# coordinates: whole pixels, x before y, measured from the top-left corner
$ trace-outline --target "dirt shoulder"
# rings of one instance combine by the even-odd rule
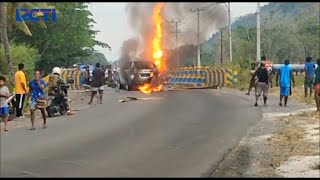
[[[80,111],[86,109],[90,107],[87,103],[89,100],[90,95],[89,92],[81,91],[70,91],[69,94],[69,99],[71,100],[70,105],[71,110],[74,115],[76,115],[78,111]],[[12,129],[31,126],[30,117],[30,116],[29,112],[25,112],[27,113],[24,113],[25,118],[15,118],[12,122],[11,120],[8,124],[9,132],[11,128]],[[37,124],[42,124],[43,122],[41,117],[41,113],[38,111],[36,111],[36,115],[35,122]],[[50,121],[57,119],[57,117],[61,117],[63,116],[59,116],[51,118],[49,118],[47,119],[49,124],[50,124]],[[1,128],[3,128],[3,122],[1,122]],[[2,131],[4,129],[1,129],[1,133]]]
[[[240,142],[230,153],[226,155],[218,166],[211,175],[211,177],[319,177],[319,152],[319,130],[320,118],[319,113],[315,112],[315,107],[310,104],[304,103],[294,97],[290,97],[287,108],[278,106],[279,101],[279,97],[277,89],[273,89],[275,93],[271,93],[268,101],[269,107],[257,107],[262,108],[263,116],[262,120],[249,130],[247,136],[243,138]],[[226,89],[226,93],[231,93],[252,100],[252,106],[254,111],[254,96],[246,96],[244,92],[239,91],[232,89]]]

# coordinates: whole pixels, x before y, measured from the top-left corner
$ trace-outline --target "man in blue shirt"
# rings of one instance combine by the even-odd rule
[[[285,104],[284,106],[287,107],[287,103],[289,95],[291,95],[291,79],[293,83],[293,87],[295,87],[295,83],[294,79],[293,72],[291,69],[290,62],[287,58],[284,62],[284,65],[280,67],[279,71],[276,77],[276,85],[278,88],[279,84],[279,75],[280,77],[280,99],[279,106],[282,106],[282,101],[284,96],[285,100]]]
[[[315,65],[312,61],[312,58],[310,57],[306,57],[305,68],[305,79],[304,83],[305,93],[305,99],[308,95],[308,87],[310,90],[310,98],[312,95],[312,91],[314,82],[315,70]]]
[[[43,129],[47,128],[46,123],[46,110],[45,112],[46,104],[45,94],[44,90],[47,86],[47,85],[43,79],[40,79],[40,71],[35,71],[35,78],[29,82],[29,88],[28,100],[30,97],[29,106],[31,113],[31,118],[32,128],[29,130],[35,130],[34,122],[35,116],[35,110],[38,109],[41,111],[44,123],[43,124]]]

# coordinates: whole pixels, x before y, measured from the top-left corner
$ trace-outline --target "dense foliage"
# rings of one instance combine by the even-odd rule
[[[53,2],[49,3],[6,3],[7,12],[6,15],[7,25],[6,29],[11,51],[11,59],[15,68],[17,62],[25,62],[27,69],[32,69],[37,68],[45,71],[49,73],[54,66],[69,67],[75,63],[87,63],[86,60],[99,62],[103,64],[107,64],[106,58],[100,53],[99,55],[91,56],[94,51],[93,47],[97,45],[107,48],[110,48],[108,44],[95,40],[95,36],[99,31],[93,29],[94,20],[91,13],[88,9],[88,4],[83,2],[77,3],[74,2],[70,3]],[[15,8],[22,8],[20,7],[33,8],[54,7],[57,11],[57,18],[56,22],[47,21],[35,22],[15,22]],[[1,66],[0,71],[3,73],[7,73],[6,68],[8,67],[2,51],[1,61],[1,65],[4,64],[6,66]]]

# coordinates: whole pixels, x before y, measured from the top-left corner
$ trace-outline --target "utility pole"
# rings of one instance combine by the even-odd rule
[[[229,55],[230,61],[231,63],[233,58],[232,53],[232,39],[231,24],[231,12],[230,8],[231,10],[230,2],[228,2],[228,7],[225,2],[218,2],[220,3],[216,3],[219,4],[223,3],[228,10],[228,21],[229,37]]]
[[[231,5],[230,7],[230,2],[228,2],[228,9],[229,21],[228,25],[229,23],[229,50],[230,62],[232,62],[232,39],[231,24],[231,15],[230,11]]]
[[[201,65],[200,56],[200,11],[203,11],[207,9],[203,8],[196,8],[195,10],[191,9],[189,10],[192,12],[197,12],[198,18],[198,36],[197,34],[198,38],[198,67],[202,66]]]
[[[220,47],[221,51],[220,53],[221,55],[220,54],[221,61],[221,66],[223,63],[223,32],[221,28],[220,32],[221,36],[221,49]]]
[[[256,57],[257,55],[256,60],[259,61],[260,61],[261,57],[260,52],[261,54],[261,49],[260,34],[260,4],[258,1],[257,6],[257,53]]]
[[[177,68],[181,67],[180,66],[180,56],[178,42],[178,33],[181,33],[180,29],[178,32],[178,23],[182,22],[181,21],[181,19],[177,20],[179,21],[174,21],[173,19],[170,21],[166,20],[167,23],[175,23],[176,27],[176,28],[175,32],[172,32],[176,34],[176,42],[177,58]]]

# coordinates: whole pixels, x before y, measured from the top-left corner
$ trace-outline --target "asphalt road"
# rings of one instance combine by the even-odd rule
[[[48,129],[41,129],[38,123],[36,131],[31,131],[26,127],[13,129],[8,132],[1,132],[1,176],[48,177],[200,177],[210,172],[215,164],[219,162],[228,151],[235,146],[246,133],[249,128],[261,119],[260,114],[261,109],[254,108],[252,102],[231,94],[221,93],[217,90],[184,90],[180,91],[161,92],[149,95],[145,95],[139,92],[106,92],[103,105],[95,104],[88,109],[83,110],[74,116],[67,116],[49,119]],[[117,101],[125,96],[146,97],[150,99],[122,103]]]

